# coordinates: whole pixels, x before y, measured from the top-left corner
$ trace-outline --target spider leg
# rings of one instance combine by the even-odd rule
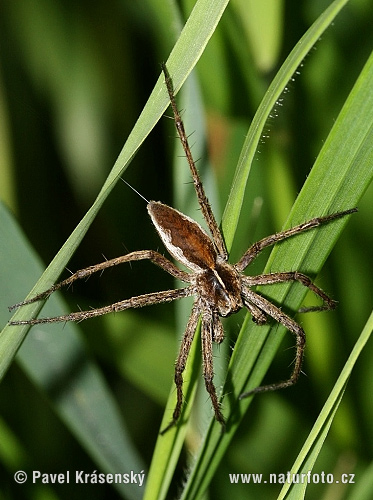
[[[192,295],[194,291],[192,287],[187,287],[185,288],[155,292],[134,297],[121,301],[117,302],[101,308],[93,309],[86,311],[79,311],[60,316],[17,321],[12,321],[8,324],[15,325],[32,325],[46,323],[73,321],[82,321],[90,318],[104,315],[113,312],[117,312],[132,308],[137,308],[150,305],[167,302]]]
[[[162,69],[165,76],[165,81],[169,96],[171,105],[173,111],[176,128],[179,136],[189,165],[193,180],[194,185],[198,200],[202,213],[211,233],[215,245],[220,256],[226,261],[228,260],[228,253],[220,230],[206,195],[191,153],[191,151],[188,140],[181,117],[176,104],[173,83],[165,64],[163,64]]]
[[[136,251],[123,256],[108,260],[96,265],[93,265],[78,271],[65,280],[53,285],[47,290],[29,299],[9,307],[10,311],[17,308],[40,300],[47,299],[52,293],[61,288],[70,285],[78,279],[87,278],[95,273],[120,264],[132,261],[145,260],[149,260],[160,267],[173,276],[185,282],[190,282],[190,276],[188,273],[178,269],[174,264],[158,252],[151,250],[144,250],[140,251]]]
[[[179,353],[175,365],[175,373],[174,377],[177,393],[177,401],[171,421],[160,433],[162,435],[175,425],[180,416],[183,402],[183,394],[182,390],[183,384],[183,372],[184,372],[187,360],[195,333],[199,317],[201,310],[199,301],[194,303],[183,337]]]
[[[277,307],[263,297],[252,291],[253,290],[246,289],[243,293],[245,302],[250,302],[283,325],[296,336],[296,356],[293,370],[289,379],[276,383],[260,386],[241,394],[238,399],[241,399],[260,392],[273,391],[289,387],[295,384],[300,376],[304,353],[306,339],[304,330],[292,319]]]
[[[217,311],[213,311],[212,314],[213,314],[212,321],[213,326],[212,335],[212,341],[218,344],[222,343],[224,339],[224,331],[223,326],[218,313]]]
[[[252,318],[252,319],[255,323],[259,325],[263,325],[265,324],[267,320],[266,316],[263,312],[263,311],[253,304],[247,300],[246,299],[244,295],[243,297],[243,301],[246,308],[250,311]]]
[[[256,276],[243,276],[242,279],[246,286],[264,285],[292,281],[297,281],[308,288],[323,300],[324,304],[320,306],[316,306],[301,308],[298,312],[305,312],[331,310],[335,308],[337,304],[337,302],[331,299],[328,295],[315,285],[309,277],[296,271],[292,271],[290,272],[283,272],[264,274]]]
[[[214,411],[216,420],[222,425],[223,429],[225,428],[225,420],[221,411],[220,406],[213,381],[213,353],[212,349],[213,331],[213,317],[212,312],[209,308],[205,307],[202,313],[202,347],[203,369],[203,373],[206,389],[210,397]]]
[[[306,222],[283,231],[266,237],[253,244],[244,254],[234,267],[241,273],[257,256],[263,249],[285,239],[300,233],[311,229],[339,218],[343,217],[357,211],[356,207],[348,210],[332,214],[327,216],[314,218]]]

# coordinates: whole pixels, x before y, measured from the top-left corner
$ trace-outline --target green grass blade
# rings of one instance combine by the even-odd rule
[[[143,111],[135,125],[114,166],[93,205],[48,267],[29,295],[33,295],[46,288],[56,280],[80,242],[107,197],[122,173],[169,104],[169,100],[165,89],[163,75],[161,75]],[[212,2],[208,0],[199,0],[196,5],[167,62],[168,68],[173,78],[175,91],[178,90],[198,60],[214,30],[229,0],[216,0]],[[28,329],[24,327],[5,327],[0,338],[0,374],[3,375],[8,367],[24,338]],[[39,312],[40,305],[32,304],[17,311],[14,318],[19,320],[33,317]],[[180,435],[178,448],[172,444],[169,449],[180,449],[184,437]],[[196,373],[195,368],[192,373]],[[19,300],[18,296],[15,300]]]
[[[373,152],[371,146],[373,139],[373,97],[371,91],[371,83],[373,76],[372,56],[364,68],[334,126],[292,210],[286,225],[288,227],[316,216],[356,206],[372,179]],[[282,328],[258,327],[246,318],[232,356],[224,390],[225,398],[223,402],[225,414],[228,418],[228,432],[222,436],[219,427],[214,421],[209,430],[187,484],[183,497],[185,499],[197,498],[205,489],[209,483],[242,418],[250,403],[250,398],[238,402],[238,394],[259,385],[272,360],[281,341],[283,332]],[[313,276],[317,274],[332,248],[347,221],[345,219],[287,241],[275,247],[265,271],[272,271],[288,269],[299,269]],[[301,287],[282,285],[266,288],[265,295],[278,304],[293,311],[297,310],[306,294]],[[254,129],[253,135],[260,137],[261,133]],[[302,51],[299,44],[296,50]],[[312,28],[308,33],[315,33]]]
[[[346,363],[338,379],[316,421],[290,472],[291,474],[306,473],[311,471],[323,444],[341,400],[347,383],[353,368],[361,352],[371,336],[373,329],[373,312],[369,318]],[[278,499],[284,499],[287,494],[289,499],[296,499],[303,498],[307,484],[285,484],[280,493]]]
[[[179,425],[172,428],[163,435],[158,438],[152,459],[151,467],[148,475],[144,499],[146,500],[166,498],[168,489],[171,482],[176,465],[179,459],[180,452],[183,445],[187,427],[185,424],[188,421],[196,391],[197,380],[200,372],[200,345],[199,328],[195,336],[187,363],[184,376],[185,383],[183,392],[185,399],[189,404],[183,406],[182,413],[180,417]],[[176,391],[172,386],[169,398],[167,402],[165,414],[162,420],[161,429],[166,427],[170,423],[173,410],[176,404]]]
[[[373,462],[370,462],[368,466],[365,469],[365,470],[356,481],[356,485],[350,494],[348,495],[347,500],[370,500],[371,496],[371,493],[373,489]]]
[[[323,13],[300,40],[289,55],[269,87],[254,117],[241,152],[232,186],[231,191],[224,213],[222,223],[222,228],[227,247],[231,247],[237,226],[252,162],[257,152],[259,143],[262,137],[264,128],[272,110],[275,106],[295,72],[302,62],[308,53],[318,40],[322,34],[330,25],[340,10],[344,7],[348,0],[336,0]]]
[[[143,142],[162,115],[169,104],[168,96],[165,88],[163,75],[160,76],[150,97],[126,142],[98,196],[91,207],[46,270],[28,296],[34,295],[47,288],[57,279],[81,241],[105,200]],[[216,0],[212,2],[207,0],[199,0],[196,5],[167,62],[168,68],[173,78],[175,89],[177,91],[193,68],[212,34],[229,0]],[[0,336],[0,377],[3,376],[28,331],[28,327],[5,327]],[[32,304],[17,311],[13,318],[19,320],[34,317],[40,309],[41,304]]]
[[[224,235],[228,246],[229,246],[238,221],[238,217],[241,207],[251,163],[257,149],[267,118],[291,77],[310,49],[316,42],[346,2],[346,0],[335,2],[313,25],[286,61],[267,93],[265,98],[254,119],[242,151],[235,178],[222,223]],[[171,478],[171,471],[176,465],[178,454],[174,452],[176,447],[181,450],[182,442],[185,432],[184,425],[170,431],[172,437],[160,437],[157,444],[147,485],[148,498],[156,498],[158,491],[166,491],[165,485]],[[184,388],[190,397],[190,384],[196,384],[196,375],[187,371],[185,377],[186,382]],[[174,404],[174,391],[172,391],[166,408],[172,408]],[[163,461],[164,467],[163,471],[159,456],[166,457],[173,457],[173,461],[169,459]],[[190,366],[195,366],[195,360],[191,353]],[[199,351],[194,352],[199,358]],[[188,397],[190,405],[192,400]],[[164,481],[160,480],[163,475]]]
[[[97,465],[100,471],[110,473],[134,470],[139,473],[145,468],[122,421],[121,414],[113,400],[113,396],[96,365],[92,361],[79,332],[77,325],[70,323],[64,325],[37,325],[30,332],[17,355],[17,360],[27,375],[41,391],[45,394],[59,416]],[[0,303],[4,305],[0,310],[0,320],[3,325],[9,317],[5,305],[16,301],[35,280],[43,267],[13,219],[1,203],[0,205],[0,280],[2,284],[0,291]],[[45,308],[46,315],[54,316],[62,314],[67,311],[56,293],[50,299]],[[117,489],[127,498],[137,499],[142,497],[142,490],[136,485],[117,484]]]

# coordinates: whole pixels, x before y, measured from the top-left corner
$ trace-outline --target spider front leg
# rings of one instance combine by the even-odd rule
[[[332,214],[327,216],[314,218],[306,222],[283,231],[266,237],[253,244],[244,254],[234,267],[240,272],[241,272],[256,258],[263,249],[276,243],[300,233],[312,229],[321,225],[343,217],[350,214],[357,212],[357,208],[353,208],[348,210]]]
[[[109,260],[103,262],[99,264],[87,267],[76,272],[66,279],[58,283],[53,285],[45,291],[31,298],[16,304],[9,307],[9,311],[11,311],[22,306],[46,299],[54,292],[66,286],[70,285],[74,282],[80,279],[87,278],[93,274],[123,263],[142,260],[149,260],[160,267],[173,276],[185,282],[190,282],[190,278],[189,274],[178,269],[173,263],[157,252],[150,250],[145,250],[141,251],[137,251]]]
[[[165,77],[165,81],[170,100],[171,106],[173,111],[176,129],[178,134],[187,159],[192,176],[194,186],[201,211],[210,231],[219,254],[224,260],[228,260],[228,253],[218,224],[212,211],[211,206],[207,198],[194,161],[189,144],[187,135],[185,131],[183,122],[178,109],[176,103],[172,79],[165,64],[162,64],[162,69]]]
[[[240,395],[238,399],[242,399],[251,395],[261,392],[273,391],[289,387],[295,384],[300,376],[304,353],[306,339],[304,330],[292,319],[281,310],[266,299],[260,295],[248,289],[243,291],[243,297],[245,305],[251,303],[283,325],[296,336],[296,355],[293,370],[289,379],[276,383],[257,387]]]

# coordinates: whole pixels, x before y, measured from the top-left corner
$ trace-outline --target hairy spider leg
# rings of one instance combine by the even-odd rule
[[[172,79],[165,64],[163,64],[162,69],[165,76],[165,81],[170,100],[171,106],[173,111],[176,128],[180,139],[190,168],[193,181],[198,200],[203,216],[207,223],[217,250],[221,258],[226,261],[228,260],[228,253],[223,238],[207,197],[192,156],[188,140],[180,114],[176,104]]]
[[[337,302],[330,298],[325,292],[315,285],[307,275],[294,271],[282,272],[265,274],[254,276],[245,276],[242,278],[244,283],[248,286],[266,285],[286,282],[297,281],[306,287],[310,289],[313,293],[321,298],[324,304],[320,306],[314,306],[300,309],[299,312],[312,312],[336,309]]]
[[[183,337],[178,356],[175,365],[175,370],[174,379],[177,392],[177,401],[173,413],[171,422],[159,433],[163,434],[176,424],[180,416],[183,403],[183,393],[182,389],[183,385],[183,372],[184,372],[192,343],[196,330],[201,311],[199,302],[197,300],[193,306]]]
[[[300,376],[304,353],[306,338],[304,330],[292,319],[280,309],[263,297],[249,289],[246,289],[243,293],[245,303],[253,303],[267,314],[283,325],[288,330],[294,334],[296,339],[296,353],[293,371],[289,379],[276,383],[260,386],[241,394],[238,399],[242,399],[251,395],[262,392],[273,391],[286,388],[295,384]]]
[[[246,251],[238,262],[234,267],[241,272],[254,260],[263,249],[276,243],[300,233],[317,227],[321,225],[353,213],[358,211],[356,207],[348,210],[346,210],[322,217],[317,217],[281,232],[268,236],[255,243]]]

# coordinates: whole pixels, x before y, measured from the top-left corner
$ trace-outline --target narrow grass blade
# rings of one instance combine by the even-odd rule
[[[59,416],[102,472],[113,473],[133,470],[140,473],[145,467],[133,444],[123,424],[119,409],[114,402],[112,394],[96,365],[87,351],[80,335],[78,326],[70,322],[65,325],[38,325],[33,328],[17,354],[17,360],[31,380],[45,394]],[[0,279],[1,283],[0,296],[0,320],[2,324],[6,323],[9,315],[5,306],[15,302],[40,273],[42,266],[15,222],[4,206],[0,204]],[[48,302],[45,308],[46,315],[55,316],[67,311],[57,293]],[[142,491],[138,486],[132,485],[118,484],[117,488],[127,498],[138,499],[142,497]]]
[[[140,146],[164,112],[170,102],[165,88],[163,75],[161,75],[143,111],[135,125],[116,162],[97,198],[90,209],[34,287],[29,295],[34,295],[50,286],[57,278],[66,265],[71,256],[79,244],[114,185],[130,162]],[[193,68],[202,53],[218,22],[229,0],[199,0],[196,5],[166,64],[173,80],[176,93]],[[3,376],[26,335],[28,327],[16,327],[5,327],[0,337],[0,376]],[[20,320],[34,317],[40,309],[40,304],[32,304],[17,311],[14,318]],[[167,446],[167,455],[170,449],[179,450],[182,444],[182,434],[178,438],[179,445],[175,447],[174,442]],[[158,467],[162,468],[161,462],[158,462]],[[195,366],[192,373],[196,373]],[[162,462],[167,465],[167,461]],[[19,300],[18,296],[15,301]]]
[[[147,136],[160,118],[169,104],[167,92],[165,88],[163,75],[160,76],[150,97],[125,144],[101,190],[93,204],[31,291],[29,296],[34,295],[49,287],[58,277],[81,241],[105,200]],[[229,0],[199,0],[196,5],[167,62],[168,69],[173,78],[176,93],[198,60],[214,30]],[[0,335],[0,377],[3,376],[28,331],[27,327],[6,327]],[[17,311],[14,316],[14,320],[20,320],[34,317],[41,308],[41,304],[32,304]]]
[[[352,371],[361,352],[368,341],[373,331],[373,312],[369,318],[346,363],[338,379],[316,421],[289,474],[306,474],[311,471],[323,444],[341,400],[347,383]],[[285,484],[280,493],[278,498],[281,500],[286,497],[290,499],[298,499],[304,497],[307,481],[302,484]]]
[[[256,153],[267,121],[272,110],[295,72],[311,49],[319,39],[322,34],[330,25],[339,12],[349,0],[336,0],[323,13],[300,40],[289,55],[269,87],[254,117],[241,152],[232,186],[231,191],[224,213],[222,223],[222,228],[227,247],[231,247],[234,236],[236,230],[252,162]]]
[[[166,497],[172,478],[184,441],[187,428],[186,424],[189,418],[196,390],[197,381],[200,371],[200,351],[201,345],[198,327],[193,343],[184,374],[184,397],[187,404],[184,405],[178,425],[173,427],[163,435],[159,436],[153,455],[150,471],[148,476],[144,500],[159,500]],[[170,423],[173,410],[176,404],[176,392],[174,387],[172,387],[161,426],[161,429],[166,427]]]
[[[371,93],[371,83],[373,76],[373,58],[371,57],[363,70],[333,128],[290,214],[286,228],[316,216],[356,206],[372,179],[373,152],[371,146],[373,139],[373,97]],[[219,426],[213,421],[209,430],[190,475],[182,499],[199,498],[209,483],[242,418],[250,403],[250,398],[238,401],[238,397],[241,393],[259,385],[282,339],[282,328],[256,327],[246,318],[232,356],[224,390],[225,397],[223,402],[225,413],[228,418],[228,432],[222,435]],[[291,269],[300,269],[315,277],[319,271],[347,221],[344,219],[316,231],[312,231],[282,243],[272,253],[265,271]],[[290,310],[297,311],[306,293],[301,288],[284,285],[274,287],[266,288],[266,296]],[[253,146],[246,145],[236,178],[245,184],[245,179],[240,170],[252,153]],[[320,35],[314,25],[302,39],[310,47],[309,35],[315,41]],[[291,61],[297,54],[299,63],[305,55],[302,44],[298,44],[291,56]],[[267,97],[258,111],[258,117],[270,113]],[[285,72],[280,71],[276,81],[286,85],[288,62],[284,66]],[[261,134],[256,120],[248,136],[259,138]],[[315,24],[321,29],[325,29],[325,25],[318,20]],[[343,3],[334,2],[333,8],[342,7]],[[237,199],[244,190],[244,184],[238,191]],[[233,206],[236,197],[231,196]],[[228,213],[233,208],[227,207]]]

